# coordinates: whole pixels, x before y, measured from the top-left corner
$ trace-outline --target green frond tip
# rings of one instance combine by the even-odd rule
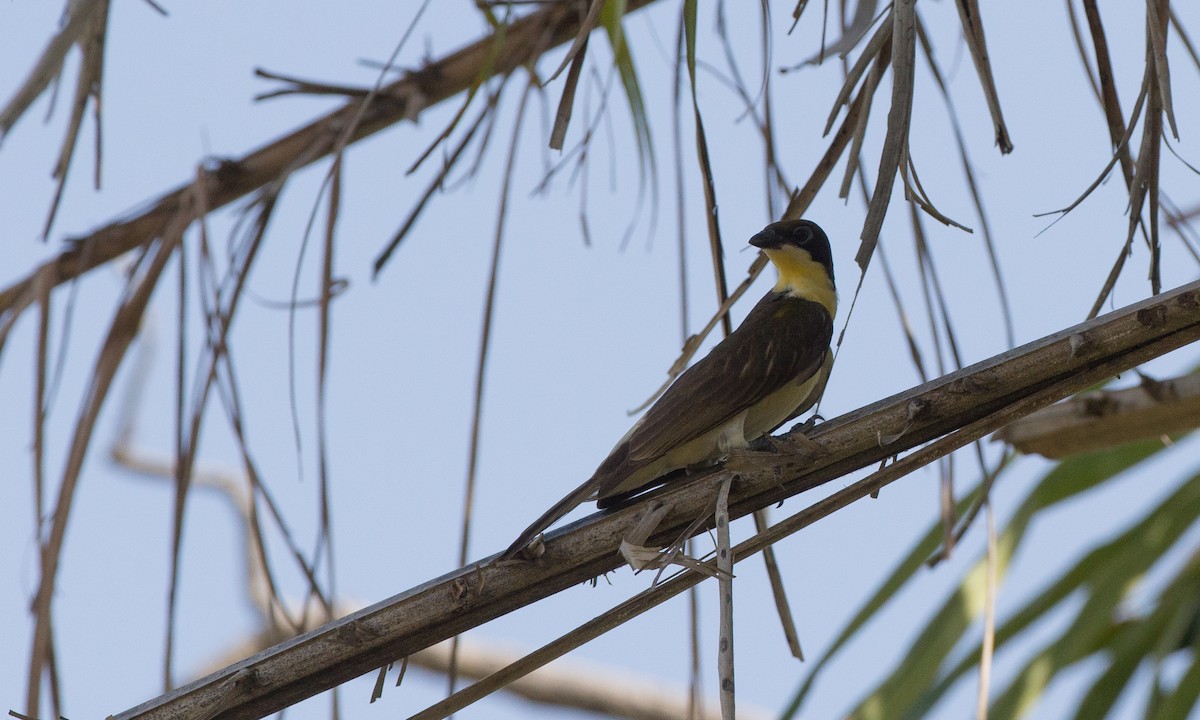
[[[644,197],[648,185],[657,206],[657,168],[650,127],[643,96],[633,58],[626,40],[622,22],[627,6],[626,0],[608,0],[601,11],[600,22],[606,31],[613,54],[614,61],[628,102],[637,145],[639,164],[639,198]]]
[[[1087,596],[1082,608],[1066,632],[1033,658],[993,705],[992,718],[1019,717],[1032,706],[1059,671],[1118,642],[1130,643],[1113,624],[1113,617],[1127,593],[1200,514],[1200,475],[1186,482],[1141,521],[1090,553],[996,629],[996,651],[1070,597]],[[980,649],[976,642],[952,659],[952,652],[975,627],[985,603],[986,557],[969,569],[955,592],[937,609],[903,657],[905,661],[859,703],[850,716],[858,718],[921,718],[937,704],[955,683],[977,667]],[[1165,448],[1160,441],[1145,441],[1069,458],[1046,473],[1024,500],[998,538],[997,576],[1002,579],[1012,558],[1016,556],[1030,523],[1040,512],[1087,491],[1146,461]],[[802,684],[782,717],[795,717],[818,675],[834,655],[870,621],[916,574],[938,545],[944,530],[937,520],[848,623]],[[960,512],[978,499],[978,486],[958,502]],[[1095,707],[1104,705],[1098,689]]]

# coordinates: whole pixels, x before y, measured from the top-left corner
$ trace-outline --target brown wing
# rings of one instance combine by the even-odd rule
[[[628,440],[628,458],[634,461],[653,460],[680,445],[729,421],[741,412],[790,382],[810,376],[820,368],[832,334],[832,320],[821,304],[771,292],[760,301],[736,330],[678,378],[648,411]]]
[[[648,411],[626,440],[618,445],[589,480],[565,497],[527,528],[502,556],[512,558],[536,536],[583,501],[599,493],[602,508],[614,501],[605,495],[639,467],[644,467],[678,446],[721,425],[790,382],[805,379],[821,371],[832,332],[832,319],[819,303],[769,293],[753,309],[739,328],[679,378]],[[805,403],[810,405],[815,393]]]

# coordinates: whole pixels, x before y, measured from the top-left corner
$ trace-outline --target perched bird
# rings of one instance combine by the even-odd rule
[[[502,556],[512,558],[541,532],[578,505],[594,497],[602,509],[653,486],[671,472],[716,461],[733,449],[740,449],[812,407],[823,392],[833,354],[829,348],[837,302],[830,245],[823,229],[808,220],[787,220],[771,224],[750,239],[750,244],[762,249],[778,271],[778,282],[754,307],[740,326],[685,372],[663,394],[616,445],[591,478],[551,508],[526,529]]]

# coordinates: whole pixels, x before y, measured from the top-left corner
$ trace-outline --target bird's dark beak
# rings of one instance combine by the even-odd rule
[[[764,249],[771,249],[780,247],[782,243],[782,236],[771,227],[769,227],[754,235],[748,242],[752,245]]]

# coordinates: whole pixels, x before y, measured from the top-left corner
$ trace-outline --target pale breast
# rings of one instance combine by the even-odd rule
[[[819,372],[803,381],[790,383],[781,388],[747,411],[743,429],[746,441],[752,441],[770,432],[790,418],[796,410],[808,398],[814,387],[821,379]]]

